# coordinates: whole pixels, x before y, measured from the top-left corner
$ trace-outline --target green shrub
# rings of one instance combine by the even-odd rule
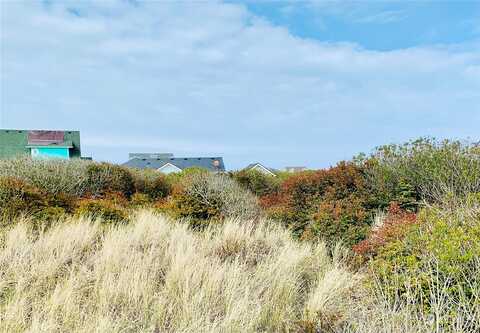
[[[152,200],[158,200],[164,198],[166,198],[170,193],[171,189],[170,185],[167,181],[166,177],[162,175],[158,175],[156,178],[146,183],[146,185],[143,193],[144,193]]]
[[[146,170],[136,169],[130,169],[131,172],[134,179],[135,187],[137,193],[147,195],[149,199],[154,201],[165,198],[171,193],[171,185],[167,177],[156,170],[144,169]]]
[[[400,202],[401,207],[414,210],[419,200],[424,199],[431,203],[440,202],[447,196],[462,198],[469,194],[480,191],[480,154],[477,146],[457,141],[439,141],[423,138],[400,145],[388,145],[379,147],[370,158],[363,161],[365,164],[369,183],[376,194],[378,204],[387,207],[390,201]]]
[[[86,172],[88,181],[88,189],[91,195],[95,197],[103,196],[109,193],[117,192],[128,198],[135,192],[135,183],[134,178],[128,168],[107,163],[93,163],[88,165]]]
[[[413,289],[416,296],[415,301],[429,308],[434,307],[437,300],[431,298],[440,291],[447,297],[458,303],[478,299],[480,288],[480,207],[478,200],[463,207],[458,207],[453,210],[446,210],[437,207],[423,210],[419,215],[417,224],[411,226],[410,230],[403,239],[386,244],[371,265],[373,271],[377,277],[384,293],[391,294],[391,299],[411,297]]]
[[[67,216],[67,212],[64,208],[56,206],[48,206],[34,212],[31,216],[32,222],[36,228],[45,227],[49,227],[52,223],[63,219]]]
[[[130,201],[130,205],[137,208],[143,208],[148,207],[152,205],[152,201],[150,197],[147,195],[143,193],[139,193],[137,192],[131,197]]]
[[[47,193],[54,195],[62,193],[73,196],[83,196],[88,190],[88,185],[86,171],[91,162],[76,159],[67,161],[59,160],[34,160],[27,157],[21,158],[0,160],[0,177],[12,177],[23,181]]]
[[[48,205],[44,195],[41,191],[34,187],[25,183],[24,181],[9,177],[0,177],[0,209],[1,215],[0,217],[4,223],[11,223],[13,219],[19,216],[33,214],[43,209]]]
[[[81,200],[74,214],[79,217],[84,216],[94,219],[98,220],[104,224],[109,224],[128,223],[128,215],[126,210],[120,206],[109,200],[103,199],[85,199]]]
[[[256,170],[241,170],[243,171],[233,172],[231,175],[234,180],[238,182],[241,186],[250,191],[258,196],[263,196],[275,193],[279,190],[280,185],[280,181],[277,177],[265,174]]]
[[[183,180],[182,185],[173,195],[172,200],[172,213],[176,216],[190,218],[194,220],[220,220],[226,218],[239,218],[252,219],[257,217],[260,212],[255,196],[241,187],[234,181],[226,175],[209,173],[201,173],[191,174]]]

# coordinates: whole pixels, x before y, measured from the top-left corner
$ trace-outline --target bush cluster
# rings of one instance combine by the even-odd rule
[[[364,180],[363,168],[353,163],[341,162],[337,166],[324,170],[304,172],[290,176],[282,183],[278,193],[265,196],[261,200],[262,206],[265,207],[270,217],[283,221],[293,232],[295,236],[305,240],[322,238],[331,242],[342,240],[351,246],[365,237],[373,216],[369,192]]]
[[[64,216],[65,214],[73,212],[74,206],[74,201],[72,197],[68,195],[60,193],[56,194],[47,193],[33,186],[28,184],[22,180],[10,177],[0,177],[0,223],[5,224],[10,224],[17,218],[21,216],[33,216],[36,222],[40,222],[47,224]]]
[[[412,290],[415,295],[414,299],[428,308],[438,305],[433,296],[439,291],[458,304],[470,304],[473,308],[474,304],[469,302],[477,298],[480,290],[480,207],[478,197],[474,195],[475,199],[466,206],[450,211],[438,206],[422,210],[418,217],[418,223],[412,224],[403,237],[388,243],[383,247],[379,249],[377,255],[371,264],[372,269],[380,283],[384,292],[391,295],[391,299],[412,297]]]
[[[264,196],[271,195],[278,192],[280,185],[280,181],[279,177],[274,176],[265,174],[256,170],[244,170],[240,171],[231,173],[231,177],[244,188],[250,191],[256,195],[260,197]]]
[[[424,200],[430,203],[442,202],[446,197],[451,196],[461,198],[471,193],[480,192],[480,149],[475,145],[454,141],[447,140],[439,142],[433,139],[422,138],[399,145],[388,145],[379,147],[369,158],[362,160],[366,165],[366,173],[368,182],[376,194],[377,204],[386,207],[392,201],[398,202],[402,208],[413,210],[417,208],[419,201]]]
[[[0,203],[1,219],[3,224],[9,224],[21,215],[29,216],[35,221],[50,222],[75,213],[81,214],[94,213],[111,220],[125,220],[126,212],[130,207],[147,207],[157,200],[167,197],[170,193],[171,185],[165,177],[155,172],[135,170],[107,163],[96,163],[78,160],[67,161],[49,160],[34,160],[27,158],[0,160]],[[94,212],[98,208],[98,214]]]
[[[76,210],[74,214],[78,217],[85,217],[90,218],[93,220],[97,220],[105,224],[109,224],[128,223],[128,214],[125,208],[120,205],[112,200],[104,199],[85,199],[80,201]]]
[[[183,179],[180,186],[178,186],[172,197],[172,201],[170,205],[174,216],[182,218],[189,218],[196,223],[207,220],[222,220],[226,218],[232,218],[255,219],[260,213],[257,198],[226,175],[203,172],[193,173]]]
[[[367,238],[353,247],[353,250],[357,253],[367,258],[372,258],[376,256],[379,250],[386,246],[389,243],[402,239],[413,224],[417,222],[417,214],[401,208],[399,204],[395,202],[392,202],[385,217],[381,212],[377,217],[377,222],[373,225]]]

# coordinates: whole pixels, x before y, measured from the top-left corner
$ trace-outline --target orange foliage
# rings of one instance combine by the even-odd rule
[[[366,257],[373,257],[377,255],[380,248],[390,242],[403,238],[409,227],[417,222],[417,214],[401,209],[398,203],[392,202],[388,210],[388,213],[383,223],[380,227],[373,229],[367,239],[354,246],[353,249],[356,253]]]

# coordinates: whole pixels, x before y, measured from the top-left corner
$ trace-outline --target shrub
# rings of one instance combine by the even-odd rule
[[[261,200],[262,206],[266,207],[269,216],[282,221],[292,230],[294,235],[302,239],[315,239],[322,238],[330,242],[335,242],[341,239],[351,245],[363,239],[372,220],[373,210],[370,199],[370,193],[366,185],[362,167],[352,163],[342,162],[336,166],[325,170],[303,172],[290,176],[284,181],[278,194],[267,196]]]
[[[349,196],[343,199],[331,200],[324,200],[319,204],[317,213],[313,215],[312,221],[310,221],[302,235],[302,239],[321,238],[325,239],[329,243],[334,244],[340,241],[347,246],[353,246],[365,238],[370,226],[371,220],[371,215],[365,208],[361,198],[353,196]]]
[[[378,225],[374,225],[367,239],[354,246],[354,251],[359,254],[365,257],[375,257],[380,249],[390,242],[402,239],[412,225],[416,223],[416,214],[405,210],[400,207],[398,203],[394,202],[389,207],[387,215],[381,218]]]
[[[259,215],[259,208],[255,196],[242,188],[234,181],[225,175],[209,173],[194,173],[184,179],[182,183],[183,187],[178,187],[176,192],[173,195],[173,214],[179,217],[187,217],[196,220],[206,220],[213,219],[220,220],[226,218],[238,218],[253,219]]]
[[[120,166],[107,163],[92,163],[88,165],[86,172],[88,180],[88,189],[91,195],[95,197],[103,196],[107,193],[118,192],[128,198],[135,192],[135,184],[133,176],[127,168]]]
[[[79,217],[83,216],[98,220],[102,223],[107,224],[113,224],[124,223],[128,222],[128,215],[125,209],[110,200],[102,199],[85,199],[81,200],[74,214]]]
[[[148,183],[146,187],[145,194],[147,194],[150,199],[154,200],[158,200],[164,198],[166,198],[170,193],[171,189],[169,184],[166,179],[163,175],[159,175],[158,177],[149,183]]]
[[[86,173],[86,169],[92,163],[87,161],[77,160],[71,160],[67,161],[57,160],[36,160],[26,157],[22,158],[0,160],[0,177],[12,177],[23,181],[49,194],[56,195],[61,193],[73,196],[83,196],[88,190],[88,181]]]
[[[256,170],[242,170],[231,174],[232,178],[236,181],[243,187],[249,190],[256,195],[260,197],[262,196],[274,194],[278,191],[280,185],[280,181],[277,177],[265,174]]]
[[[480,192],[480,153],[476,146],[456,141],[443,141],[439,142],[433,139],[422,138],[402,145],[390,145],[379,147],[370,158],[365,161],[369,183],[376,192],[379,205],[387,206],[390,201],[397,201],[402,208],[415,209],[419,200],[424,199],[431,203],[441,202],[445,196],[464,197],[469,193]]]
[[[47,202],[43,193],[36,188],[27,184],[23,181],[15,178],[7,177],[0,177],[0,205],[1,217],[4,223],[11,223],[13,219],[21,215],[26,215],[34,213],[43,209],[47,206]]]
[[[139,193],[137,192],[131,197],[130,201],[130,205],[137,208],[144,208],[148,207],[152,205],[152,201],[149,196],[143,193]]]
[[[31,216],[31,220],[33,225],[38,228],[43,227],[48,227],[54,222],[64,219],[67,215],[66,209],[56,206],[48,206],[34,212]]]
[[[413,225],[403,238],[389,243],[382,247],[371,266],[386,294],[391,294],[391,299],[412,297],[412,290],[415,290],[415,301],[429,308],[437,306],[433,297],[439,289],[450,299],[458,304],[467,302],[478,298],[480,290],[480,262],[478,254],[480,253],[480,206],[477,201],[466,206],[449,211],[436,207],[423,210],[418,217],[419,222]],[[478,268],[476,272],[471,271]]]
[[[137,193],[141,193],[146,195],[152,200],[158,200],[166,197],[170,194],[171,190],[171,185],[167,177],[156,170],[149,170],[131,169],[132,176],[134,177],[135,188]]]

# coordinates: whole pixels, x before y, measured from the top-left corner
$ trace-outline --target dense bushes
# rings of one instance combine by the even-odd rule
[[[80,201],[75,213],[76,216],[81,217],[83,216],[91,219],[100,221],[102,223],[112,224],[125,223],[128,221],[128,214],[126,210],[122,207],[111,200],[104,199],[96,200],[89,199],[85,199]]]
[[[128,198],[135,192],[135,184],[134,179],[130,171],[126,168],[112,164],[104,163],[96,164],[98,163],[93,163],[88,166],[86,171],[89,194],[96,196],[102,196],[108,193],[120,193]]]
[[[479,148],[457,142],[427,140],[423,139],[405,144],[380,147],[369,157],[360,157],[324,170],[311,171],[277,177],[271,177],[252,171],[242,171],[225,175],[194,169],[166,176],[155,171],[130,169],[105,163],[16,160],[0,162],[0,209],[5,223],[27,213],[33,225],[48,226],[50,221],[61,219],[66,215],[87,216],[106,224],[119,224],[128,222],[136,208],[152,208],[190,223],[195,228],[203,230],[183,242],[190,247],[195,236],[212,245],[204,255],[234,271],[239,260],[244,260],[245,267],[254,267],[270,254],[273,247],[257,241],[254,228],[264,214],[271,218],[264,226],[284,224],[294,236],[305,243],[293,242],[296,248],[318,248],[321,238],[326,241],[318,258],[336,254],[334,244],[339,241],[356,251],[354,263],[363,266],[367,280],[356,300],[353,318],[336,318],[337,312],[325,311],[324,302],[334,302],[324,295],[336,288],[337,279],[332,275],[324,286],[309,295],[309,299],[293,300],[289,298],[289,302],[306,302],[305,312],[294,325],[297,330],[329,330],[323,323],[350,321],[351,330],[357,332],[389,331],[394,332],[442,331],[476,332],[480,326],[480,179]],[[323,271],[316,275],[310,272],[307,280],[284,291],[287,296],[292,288],[305,289],[327,278]],[[203,238],[202,234],[225,226],[218,240]],[[282,267],[292,253],[280,253],[278,267]],[[310,260],[298,262],[299,267],[317,267],[317,262]],[[349,305],[335,304],[344,316]],[[169,253],[181,259],[188,247],[183,247],[178,255]],[[237,238],[238,228],[245,228],[243,235]],[[101,228],[105,233],[122,228]],[[265,318],[276,315],[274,311],[261,315]],[[187,231],[187,226],[177,226],[176,230]],[[239,225],[228,227],[232,219]],[[172,248],[158,241],[155,245]],[[339,277],[344,287],[350,285]],[[192,263],[183,260],[187,268]],[[253,249],[256,256],[247,253]],[[386,329],[385,323],[394,323]],[[139,249],[151,249],[150,245]]]
[[[396,296],[403,300],[414,295],[414,300],[429,308],[436,307],[438,299],[432,298],[439,291],[452,302],[473,305],[470,301],[474,299],[478,301],[480,290],[480,208],[478,197],[465,205],[450,211],[440,207],[426,208],[419,215],[417,224],[413,224],[403,238],[389,243],[379,250],[377,256],[371,266],[386,294],[390,293],[393,300]]]
[[[21,180],[9,177],[0,177],[0,208],[2,220],[7,221],[19,216],[23,214],[26,215],[34,213],[44,208],[47,204],[47,203],[42,193],[37,189],[27,184]]]
[[[14,159],[0,160],[0,177],[12,177],[22,181],[53,195],[61,193],[76,196],[83,196],[86,192],[90,191],[88,187],[89,184],[86,171],[91,162],[79,160],[64,161],[60,160],[35,160],[28,158],[20,158]]]
[[[440,202],[447,196],[464,197],[469,193],[480,192],[480,151],[477,146],[457,141],[443,141],[439,142],[433,139],[420,139],[401,145],[388,145],[377,148],[373,155],[364,161],[367,166],[367,180],[376,193],[379,205],[388,206],[389,202],[394,201],[400,203],[403,208],[415,209],[418,200],[426,200],[431,203]]]
[[[366,186],[362,168],[352,163],[342,163],[329,169],[299,173],[291,176],[284,181],[278,193],[262,198],[261,202],[271,217],[281,220],[289,226],[297,237],[304,239],[316,239],[323,238],[331,242],[342,240],[351,245],[363,239],[371,222],[373,214],[371,210],[370,195]]]
[[[260,197],[276,193],[279,189],[281,180],[275,176],[265,174],[256,170],[244,170],[240,171],[231,173],[231,177],[243,187],[249,190],[256,195]]]
[[[368,238],[353,247],[354,251],[363,256],[368,258],[375,257],[380,249],[389,243],[403,238],[408,231],[411,225],[417,223],[416,215],[415,213],[407,211],[401,208],[398,203],[392,202],[386,215],[379,211],[376,216],[374,225],[372,227]]]
[[[252,219],[258,216],[260,212],[255,196],[244,189],[234,181],[225,175],[201,172],[199,173],[194,173],[184,178],[181,184],[173,194],[171,206],[173,214],[177,217],[184,217],[193,219],[194,221],[214,219],[219,220],[226,218],[237,218]]]
[[[134,185],[137,193],[141,193],[146,195],[149,199],[153,201],[165,198],[170,194],[172,184],[167,177],[155,170],[147,170],[131,169],[130,171],[132,174],[134,181]]]
[[[52,221],[56,220],[73,211],[75,202],[72,197],[68,195],[60,193],[54,195],[49,193],[43,192],[37,188],[18,179],[10,177],[0,177],[0,224],[10,224],[16,218],[23,216],[32,216],[37,222],[41,222],[47,224]]]

